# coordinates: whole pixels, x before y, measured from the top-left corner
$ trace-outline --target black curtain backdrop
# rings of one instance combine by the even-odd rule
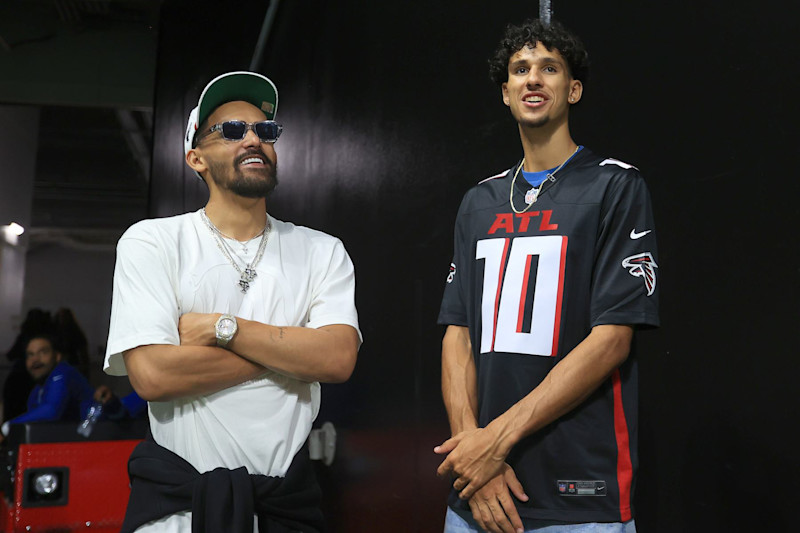
[[[582,101],[572,112],[574,139],[595,151],[640,167],[652,192],[660,243],[659,283],[662,291],[662,329],[639,335],[642,398],[637,523],[640,533],[790,530],[800,497],[793,484],[800,472],[795,446],[798,294],[798,184],[790,163],[796,138],[798,79],[792,70],[800,58],[793,17],[745,2],[583,2],[553,2],[556,18],[582,36],[590,52],[591,72]],[[342,238],[357,268],[357,301],[365,340],[354,376],[347,384],[323,387],[323,407],[317,422],[332,421],[340,433],[335,463],[318,469],[326,494],[326,511],[333,531],[441,532],[447,486],[434,476],[439,459],[431,449],[449,435],[439,387],[441,329],[435,321],[450,260],[454,217],[462,194],[478,180],[506,169],[522,154],[516,127],[487,74],[486,62],[506,25],[538,14],[537,2],[372,2],[282,1],[259,69],[277,83],[280,95],[278,119],[286,128],[277,146],[280,184],[267,206],[274,216],[328,232]],[[206,187],[183,164],[182,139],[186,118],[206,82],[221,72],[248,68],[268,2],[234,4],[217,0],[166,0],[161,17],[150,215],[166,216],[199,208],[207,198]]]

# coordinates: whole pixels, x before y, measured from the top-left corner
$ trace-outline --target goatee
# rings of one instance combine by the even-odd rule
[[[209,164],[212,178],[219,188],[229,190],[237,195],[248,198],[267,198],[278,184],[277,171],[277,165],[268,158],[260,151],[251,151],[233,160],[232,168],[221,162],[213,162]],[[265,167],[261,169],[250,169],[243,172],[240,162],[249,157],[258,156],[264,161]],[[228,173],[229,179],[223,178]]]

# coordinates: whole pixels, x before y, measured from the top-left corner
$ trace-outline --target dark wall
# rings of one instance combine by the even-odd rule
[[[639,166],[651,187],[659,229],[663,328],[641,335],[641,467],[637,520],[640,532],[745,531],[787,526],[800,498],[790,483],[800,472],[800,462],[793,451],[797,403],[794,381],[797,374],[798,251],[792,234],[800,221],[797,181],[789,164],[798,112],[791,103],[799,85],[792,73],[800,47],[790,36],[792,16],[754,16],[744,1],[695,3],[684,0],[668,4],[575,1],[554,3],[556,17],[585,38],[593,63],[583,102],[573,112],[573,135],[581,145]],[[330,232],[343,240],[357,268],[357,301],[365,340],[354,376],[347,384],[324,387],[321,421],[332,420],[340,433],[337,461],[319,471],[328,496],[328,515],[334,531],[403,531],[441,531],[446,486],[433,475],[439,461],[430,449],[449,435],[439,390],[441,329],[435,322],[451,252],[453,219],[462,194],[476,181],[509,167],[521,153],[516,127],[486,74],[486,61],[506,24],[537,14],[536,3],[440,1],[434,4],[307,0],[281,2],[260,70],[275,80],[280,92],[278,120],[286,127],[278,146],[280,187],[267,205],[274,216]],[[198,208],[205,202],[205,186],[184,167],[181,142],[186,116],[206,82],[223,71],[248,68],[267,3],[237,6],[223,1],[167,0],[163,7],[157,83],[151,213],[160,217]]]

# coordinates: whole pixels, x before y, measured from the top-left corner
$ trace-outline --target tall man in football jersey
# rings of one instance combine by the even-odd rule
[[[545,527],[547,531],[635,531],[631,505],[637,465],[637,362],[631,346],[635,328],[658,326],[656,275],[656,242],[649,193],[636,167],[597,155],[572,141],[568,120],[570,109],[581,101],[589,58],[580,40],[557,23],[546,25],[537,20],[508,28],[489,66],[492,77],[502,90],[502,99],[518,123],[523,156],[511,169],[482,181],[466,193],[456,219],[454,253],[438,321],[448,326],[442,344],[442,389],[453,436],[434,450],[447,455],[437,471],[454,479],[444,531],[525,531]]]

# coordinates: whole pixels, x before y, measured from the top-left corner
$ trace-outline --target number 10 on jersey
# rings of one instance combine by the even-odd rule
[[[553,356],[557,352],[562,299],[567,241],[567,236],[552,235],[486,239],[477,242],[476,259],[484,259],[484,272],[481,309],[482,322],[481,343],[481,354],[493,351],[544,356]]]

